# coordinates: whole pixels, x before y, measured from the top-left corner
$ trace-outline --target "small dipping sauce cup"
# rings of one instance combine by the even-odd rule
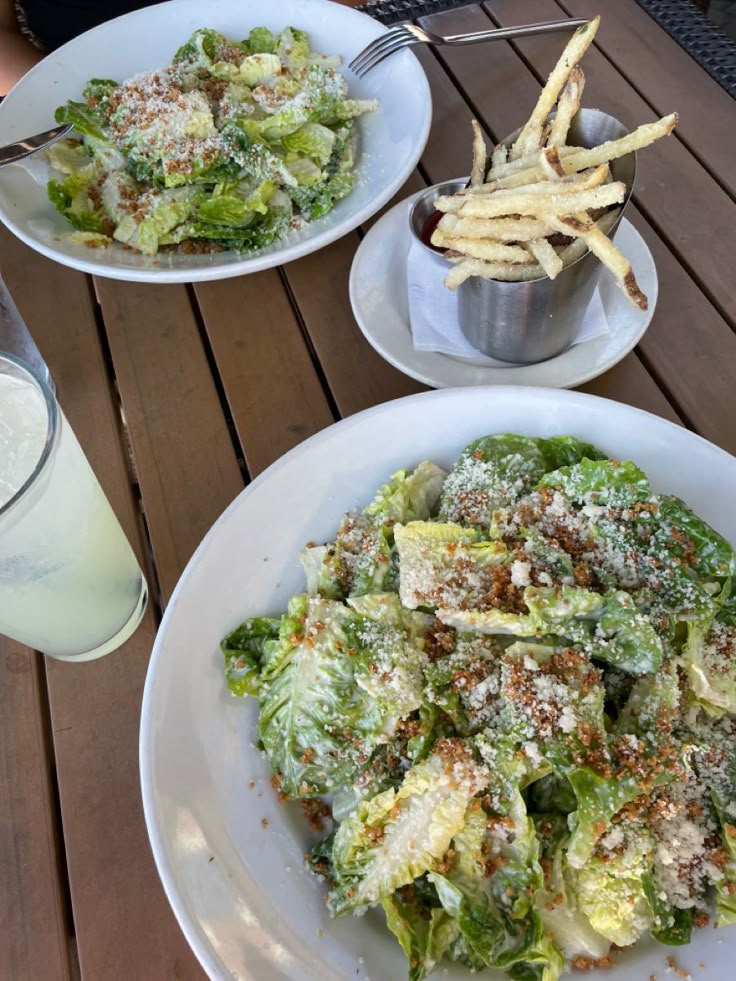
[[[559,355],[571,345],[579,331],[597,285],[602,266],[595,255],[588,251],[569,265],[553,281],[546,277],[520,282],[509,282],[471,277],[458,287],[458,320],[460,329],[468,341],[482,353],[499,360],[520,364],[533,364]],[[437,271],[438,287],[451,266],[441,251],[429,244],[428,235],[435,211],[434,203],[439,196],[452,194],[467,185],[467,177],[434,185],[418,196],[410,212],[410,231],[423,246]],[[599,110],[580,109],[572,122],[568,137],[569,145],[589,148],[625,136],[629,131],[615,118]],[[609,237],[613,236],[633,189],[636,169],[636,155],[632,152],[610,163],[612,179],[625,183],[626,192],[619,217],[609,232]],[[510,146],[519,134],[520,129],[501,142]]]

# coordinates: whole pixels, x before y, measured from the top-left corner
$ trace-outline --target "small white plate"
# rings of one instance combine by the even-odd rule
[[[400,52],[360,80],[348,70],[348,62],[386,28],[357,10],[326,0],[188,0],[177,0],[140,9],[91,29],[47,56],[17,83],[0,106],[0,146],[52,127],[55,108],[69,99],[79,99],[86,81],[94,77],[120,80],[170,63],[175,50],[198,28],[207,26],[235,38],[246,37],[252,27],[264,25],[278,31],[289,25],[308,31],[312,50],[341,56],[351,97],[379,99],[379,109],[359,119],[359,146],[353,191],[328,214],[256,254],[228,252],[200,255],[165,253],[150,257],[116,246],[95,250],[69,240],[72,227],[56,211],[47,197],[48,168],[41,155],[0,169],[0,219],[16,236],[43,255],[84,272],[129,281],[168,283],[214,280],[260,271],[302,257],[338,239],[371,217],[399,190],[418,160],[428,136],[431,119],[431,96],[424,71],[411,51]]]
[[[518,384],[559,388],[575,387],[607,371],[633,349],[648,327],[657,303],[658,281],[654,261],[646,243],[630,222],[623,218],[615,236],[616,244],[631,262],[642,290],[649,298],[648,312],[639,311],[627,300],[608,271],[603,270],[598,284],[609,327],[607,334],[573,346],[557,357],[532,365],[489,364],[487,358],[469,359],[414,349],[409,319],[406,268],[409,246],[408,205],[418,194],[396,205],[372,227],[357,250],[350,273],[350,298],[354,315],[365,337],[380,355],[395,367],[421,382],[437,388],[494,384]]]

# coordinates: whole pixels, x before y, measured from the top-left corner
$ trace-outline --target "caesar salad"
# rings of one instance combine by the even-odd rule
[[[736,558],[732,546],[675,496],[653,492],[644,471],[573,437],[537,438],[505,434],[482,437],[466,447],[448,473],[430,461],[394,474],[363,510],[345,515],[333,542],[306,546],[301,556],[307,584],[281,617],[249,618],[221,642],[230,692],[259,699],[258,733],[283,800],[298,801],[325,833],[308,855],[310,868],[326,883],[328,908],[335,917],[379,908],[406,955],[410,981],[421,981],[444,957],[474,970],[499,967],[512,979],[554,981],[572,967],[610,966],[615,952],[649,934],[664,945],[687,944],[695,927],[736,923]]]
[[[231,40],[209,28],[198,29],[176,52],[170,65],[120,81],[93,78],[84,89],[81,101],[70,101],[56,110],[56,122],[73,124],[78,140],[63,140],[49,148],[46,156],[54,174],[47,185],[50,201],[76,230],[69,236],[92,247],[117,243],[150,256],[169,250],[194,253],[230,250],[241,252],[258,251],[329,212],[354,187],[357,145],[355,123],[358,117],[377,108],[377,101],[349,98],[346,79],[338,72],[341,58],[312,52],[306,32],[288,26],[278,34],[258,26],[242,41]]]

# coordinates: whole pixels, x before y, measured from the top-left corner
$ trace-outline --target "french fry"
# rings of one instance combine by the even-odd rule
[[[582,149],[563,158],[565,171],[569,174],[575,171],[590,167],[619,158],[631,152],[641,149],[670,134],[678,123],[678,113],[672,113],[652,123],[644,124],[625,136],[615,140],[609,141],[591,149]]]
[[[482,131],[477,121],[474,118],[471,122],[473,132],[473,139],[472,152],[473,156],[470,183],[470,187],[480,186],[484,183],[486,170],[486,146]]]
[[[563,263],[564,269],[578,259],[588,251],[588,247],[584,240],[580,238],[576,238],[570,244],[563,246],[559,249],[558,254]],[[614,208],[607,212],[596,223],[597,227],[607,236],[621,214],[621,208]]]
[[[586,214],[569,214],[550,218],[550,224],[563,234],[572,235],[584,241],[588,247],[612,273],[617,283],[633,304],[643,311],[648,309],[648,299],[639,287],[631,265],[601,229],[594,224]]]
[[[511,175],[523,170],[529,169],[540,164],[541,155],[544,151],[536,148],[533,152],[515,160],[501,163],[497,166],[493,164],[487,175],[487,184],[491,184],[495,181]],[[565,146],[563,147],[558,147],[558,151],[562,157],[584,148],[577,147]]]
[[[542,220],[527,217],[483,219],[479,218],[461,218],[454,214],[447,213],[443,215],[436,229],[448,235],[470,238],[486,238],[501,242],[524,242],[536,238],[544,237],[553,233],[553,229]]]
[[[491,194],[500,195],[524,192],[544,194],[554,190],[557,193],[572,193],[576,191],[592,189],[608,181],[610,172],[607,164],[602,163],[597,167],[577,173],[568,174],[560,172],[561,162],[555,148],[543,150],[544,167],[548,167],[550,180],[538,180],[523,184],[516,184],[512,187],[493,187],[487,184],[473,188],[469,187],[458,190],[452,197],[467,199]],[[554,161],[554,167],[550,161]]]
[[[450,281],[449,287],[454,289],[467,279],[475,275],[503,281],[522,281],[540,278],[545,275],[545,271],[540,263],[513,264],[485,262],[475,258],[465,256],[460,251],[450,250],[444,256],[457,266],[449,275]],[[559,249],[558,256],[563,269],[579,259],[589,250],[584,238],[576,238],[569,244]],[[621,209],[617,208],[608,212],[596,223],[596,227],[604,234],[608,233],[620,215]],[[522,222],[529,219],[519,218],[518,221]],[[457,271],[458,266],[462,266],[462,271]]]
[[[607,236],[621,215],[622,210],[619,206],[618,208],[614,208],[605,213],[595,224],[598,229]]]
[[[507,264],[486,262],[482,260],[471,258],[463,258],[450,270],[445,278],[444,283],[449,289],[454,290],[466,280],[474,276],[503,281],[516,282],[537,279],[545,276],[541,266],[537,264]]]
[[[556,65],[550,74],[531,115],[521,131],[510,153],[510,158],[514,160],[533,150],[540,145],[542,131],[548,116],[557,101],[561,91],[566,84],[572,71],[585,53],[595,37],[601,19],[597,15],[593,20],[577,29],[566,46]]]
[[[563,268],[563,261],[546,238],[539,238],[528,241],[528,248],[532,255],[537,261],[544,271],[547,276],[553,281]]]
[[[575,239],[570,243],[558,249],[558,254],[563,264],[563,269],[565,269],[574,262],[581,258],[589,249],[583,239]]]
[[[557,148],[553,146],[542,151],[540,158],[540,163],[544,172],[546,177],[550,180],[555,180],[565,178],[565,172]]]
[[[531,260],[529,254],[525,249],[518,246],[512,246],[486,239],[477,239],[448,235],[435,230],[431,238],[432,245],[449,248],[468,256],[494,262],[527,263]]]
[[[585,83],[584,73],[580,67],[576,66],[571,73],[560,96],[555,117],[552,122],[547,142],[548,146],[562,147],[566,142],[568,133],[572,120],[579,108]]]
[[[492,153],[491,164],[491,172],[499,168],[505,164],[508,154],[508,147],[504,144],[498,144],[494,149]]]
[[[673,113],[653,123],[644,124],[625,136],[590,149],[578,148],[573,152],[564,153],[565,148],[558,148],[565,172],[569,175],[580,170],[611,161],[650,145],[657,140],[670,134],[677,124],[678,120],[677,114]],[[476,190],[480,191],[513,188],[524,184],[543,179],[545,174],[540,162],[523,170],[514,172],[485,184]]]
[[[551,179],[547,180],[542,180],[510,189],[498,189],[489,193],[494,197],[509,197],[518,193],[531,193],[543,195],[548,193],[567,194],[592,189],[602,185],[609,179],[610,171],[607,163],[602,163],[597,167],[578,173],[569,174],[561,173],[553,167],[545,155],[545,162],[552,172]],[[559,156],[555,156],[554,151],[548,150],[544,152],[550,155],[561,168],[562,165]],[[482,193],[478,190],[475,196],[480,197]]]
[[[614,182],[594,189],[568,194],[549,194],[543,195],[524,192],[507,196],[495,195],[467,198],[461,205],[460,209],[455,208],[455,202],[450,198],[451,207],[447,210],[458,211],[461,218],[470,217],[489,218],[515,214],[531,216],[547,221],[549,216],[574,213],[621,203],[625,195],[625,185],[621,182]],[[438,210],[446,210],[442,205],[445,199],[439,198],[436,204]]]
[[[580,106],[586,78],[577,63],[592,42],[599,24],[598,16],[572,36],[541,92],[532,114],[512,146],[500,144],[494,149],[487,172],[487,153],[480,126],[473,121],[473,170],[470,184],[451,196],[438,197],[434,207],[443,213],[432,236],[432,244],[445,248],[445,257],[454,265],[445,282],[452,290],[472,276],[511,282],[554,277],[590,251],[613,273],[618,284],[637,308],[646,309],[648,300],[637,284],[631,265],[607,237],[620,216],[627,189],[623,182],[613,180],[609,162],[642,148],[671,133],[678,121],[675,113],[637,128],[627,136],[590,148],[566,145],[572,121]],[[553,245],[555,233],[563,235],[562,244]]]

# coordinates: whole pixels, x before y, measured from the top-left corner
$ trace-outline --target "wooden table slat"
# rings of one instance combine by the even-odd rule
[[[46,668],[55,756],[74,920],[81,972],[84,978],[132,978],[155,981],[163,977],[198,978],[202,975],[171,913],[156,873],[143,820],[138,771],[137,737],[142,690],[156,626],[150,608],[140,628],[119,651],[98,660],[74,664],[46,659]],[[144,548],[121,435],[117,396],[111,387],[100,342],[88,278],[34,254],[3,230],[3,271],[23,316],[52,369],[62,407],[130,540],[142,561]]]
[[[736,363],[736,335],[699,289],[696,284],[633,204],[626,214],[649,245],[658,273],[660,288],[658,303],[652,321],[639,346],[647,361],[655,367],[657,374],[686,417],[701,435],[732,453],[736,453],[736,386],[734,382],[734,367]]]
[[[631,352],[617,364],[597,378],[578,387],[579,391],[620,402],[622,392],[626,393],[625,401],[631,405],[681,425],[682,419],[657,385],[635,352]]]
[[[736,195],[736,102],[673,38],[671,38],[635,0],[616,0],[615,9],[609,15],[598,0],[557,0],[560,6],[572,16],[593,16],[600,11],[603,15],[601,27],[594,42],[661,116],[670,112],[674,106],[680,115],[676,134],[705,167],[710,170],[732,195]]]
[[[157,286],[100,280],[97,285],[130,438],[164,602],[168,599],[188,559],[215,519],[243,487],[243,479],[186,288],[182,286]]]
[[[278,271],[274,270],[214,283],[199,284],[195,290],[250,475],[254,476],[295,445],[334,421],[334,417]]]
[[[50,778],[52,764],[42,692],[44,665],[40,656],[0,636],[0,832],[0,930],[3,950],[0,960],[0,975],[16,981],[66,981],[70,978],[69,945],[62,893],[58,832]]]
[[[348,278],[353,257],[360,240],[355,233],[346,237],[322,250],[288,265],[284,269],[341,416],[346,416],[381,402],[425,390],[423,386],[387,365],[363,337],[354,322],[348,295]]]

